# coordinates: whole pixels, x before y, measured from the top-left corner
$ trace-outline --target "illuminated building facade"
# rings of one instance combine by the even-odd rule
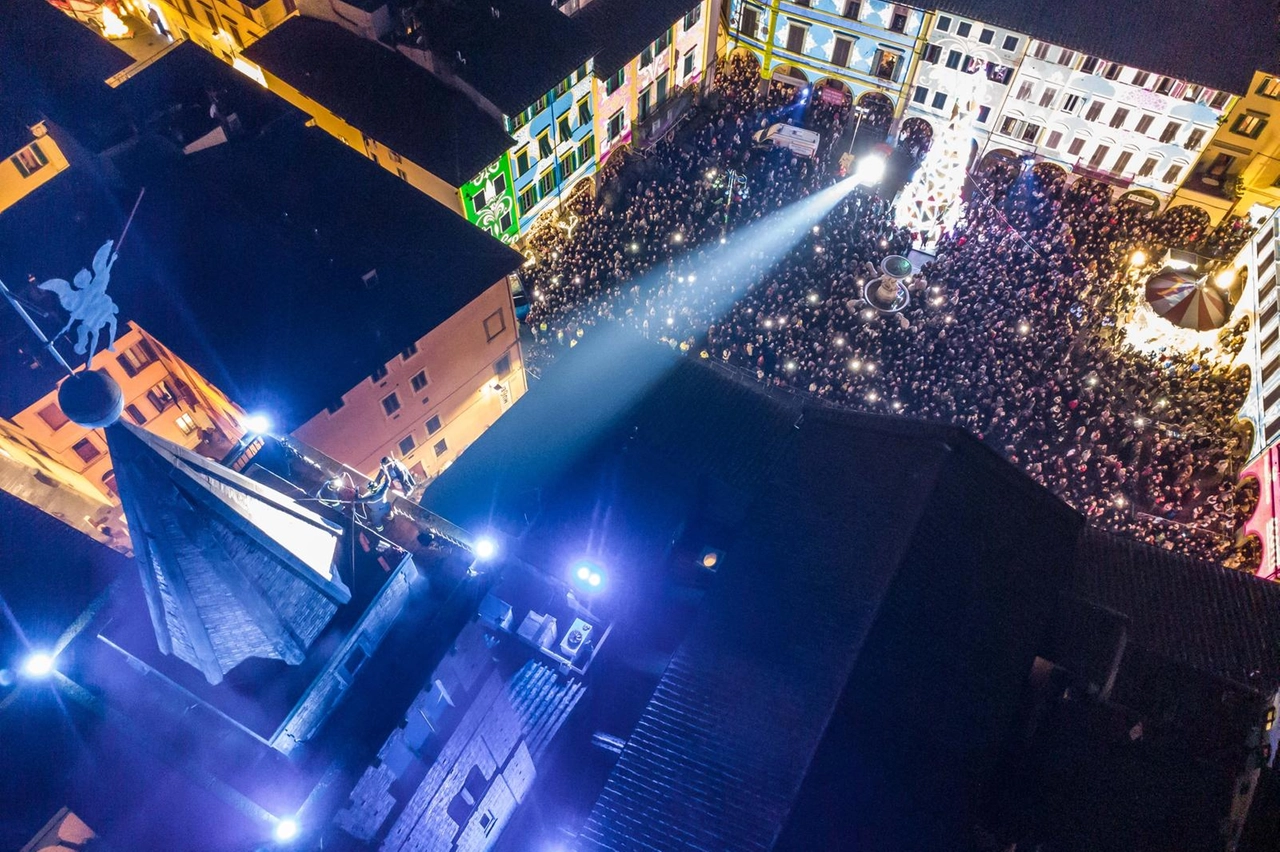
[[[1247,272],[1246,283],[1236,309],[1250,320],[1243,347],[1235,363],[1249,371],[1250,384],[1238,416],[1248,427],[1247,461],[1241,474],[1241,480],[1256,479],[1259,491],[1259,504],[1243,527],[1243,534],[1255,536],[1261,546],[1260,576],[1273,580],[1280,579],[1280,322],[1278,318],[1277,275],[1280,271],[1276,253],[1279,246],[1280,213],[1275,213],[1266,220],[1236,258],[1236,264]]]
[[[719,2],[703,0],[690,7],[688,0],[666,0],[643,4],[630,3],[625,0],[590,0],[576,14],[576,19],[589,31],[595,46],[593,96],[598,163],[603,164],[613,151],[628,144],[643,147],[666,132],[683,115],[697,90],[708,88],[714,66]]]
[[[1210,141],[1176,195],[1176,200],[1186,200],[1209,211],[1214,221],[1231,214],[1244,215],[1258,208],[1274,209],[1280,206],[1280,123],[1277,119],[1280,108],[1280,76],[1273,67],[1270,72],[1256,71],[1246,90],[1222,119]]]
[[[855,101],[870,91],[882,94],[899,110],[918,59],[917,46],[925,25],[925,12],[920,8],[877,0],[814,0],[802,4],[775,0],[732,0],[728,8],[728,49],[746,48],[760,59],[764,78],[799,86],[827,83],[851,93]]]

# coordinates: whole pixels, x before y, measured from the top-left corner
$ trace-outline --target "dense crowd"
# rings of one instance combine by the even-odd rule
[[[910,235],[893,225],[889,201],[860,190],[847,196],[779,259],[733,243],[734,232],[830,184],[848,107],[817,102],[803,109],[803,121],[822,132],[825,147],[814,161],[751,145],[751,133],[781,116],[799,119],[790,92],[777,86],[762,91],[754,64],[735,60],[722,66],[715,91],[682,132],[613,174],[614,204],[578,198],[574,230],[545,229],[530,243],[537,263],[524,271],[532,297],[527,322],[535,340],[528,357],[536,368],[603,323],[623,323],[696,357],[713,358],[765,382],[813,394],[833,404],[953,423],[972,432],[1099,525],[1183,553],[1229,561],[1241,559],[1234,543],[1239,520],[1234,478],[1248,448],[1232,428],[1246,380],[1198,353],[1140,354],[1125,344],[1119,322],[1142,296],[1130,259],[1138,248],[1154,259],[1171,246],[1229,258],[1250,234],[1238,220],[1210,230],[1202,213],[1181,207],[1157,216],[1141,204],[1114,200],[1108,187],[1041,164],[1027,174],[1019,163],[998,162],[972,175],[963,225],[943,237],[935,259],[912,281],[912,304],[901,314],[886,318],[869,309],[862,292],[884,256],[909,250]],[[740,254],[730,273],[720,274],[725,250]],[[745,191],[731,192],[729,171],[745,176]],[[1227,346],[1239,346],[1238,327],[1222,333]]]

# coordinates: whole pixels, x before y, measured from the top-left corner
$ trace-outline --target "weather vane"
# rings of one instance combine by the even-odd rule
[[[92,261],[92,271],[82,268],[70,284],[64,279],[50,279],[39,285],[39,289],[56,293],[62,306],[70,314],[66,324],[50,340],[42,331],[8,288],[0,280],[0,292],[41,341],[45,348],[69,375],[74,375],[74,370],[56,349],[55,342],[79,323],[76,329],[75,353],[86,355],[85,370],[90,372],[94,355],[98,348],[100,331],[105,327],[109,328],[107,351],[114,351],[118,308],[106,291],[110,278],[110,273],[144,193],[144,188],[140,193],[126,222],[119,240],[107,240],[97,251]]]

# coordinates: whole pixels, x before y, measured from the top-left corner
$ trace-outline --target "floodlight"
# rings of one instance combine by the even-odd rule
[[[1130,261],[1130,265],[1134,267],[1145,265],[1148,259],[1146,254],[1143,250],[1139,249],[1133,252]]]
[[[578,567],[576,574],[577,578],[584,581],[588,580],[591,574],[590,568],[585,564]]]
[[[299,825],[296,819],[286,817],[278,821],[275,827],[274,832],[275,840],[282,842],[289,842],[296,838],[299,832]]]
[[[1220,288],[1225,290],[1233,284],[1237,276],[1237,270],[1233,268],[1228,268],[1218,272],[1214,279],[1214,283]]]
[[[597,572],[592,572],[587,579],[589,585],[594,588],[598,588],[602,583],[603,579],[601,574]]]
[[[55,665],[55,659],[53,655],[43,651],[36,651],[28,655],[22,665],[22,672],[30,678],[44,678],[53,673]]]
[[[246,416],[242,422],[243,426],[249,433],[257,435],[266,434],[271,428],[271,421],[266,415],[259,413],[255,413]]]
[[[860,183],[868,184],[878,182],[883,177],[886,164],[883,158],[875,156],[865,156],[859,160],[855,172],[855,178]]]
[[[491,539],[487,537],[481,537],[474,542],[473,552],[477,558],[483,560],[487,560],[493,557],[497,551],[496,543]]]

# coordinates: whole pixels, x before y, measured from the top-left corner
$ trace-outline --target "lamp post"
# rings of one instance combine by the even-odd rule
[[[855,105],[853,109],[856,117],[854,130],[850,142],[848,153],[852,154],[854,144],[856,140],[856,136],[860,128],[860,124],[863,118],[867,114],[868,110],[864,105]]]

